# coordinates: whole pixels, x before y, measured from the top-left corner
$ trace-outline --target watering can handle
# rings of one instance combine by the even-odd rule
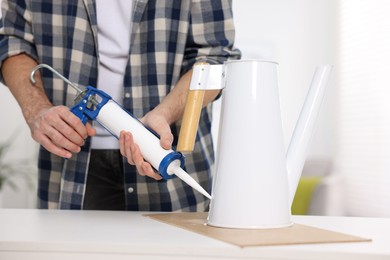
[[[177,151],[184,152],[191,152],[194,148],[201,110],[203,106],[203,102],[205,93],[205,90],[195,89],[197,90],[189,90],[187,97],[184,113],[177,146]],[[208,63],[201,62],[194,65],[203,65]]]

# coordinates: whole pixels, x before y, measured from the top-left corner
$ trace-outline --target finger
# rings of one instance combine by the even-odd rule
[[[43,140],[47,139],[54,145],[58,147],[63,148],[71,152],[77,152],[79,151],[78,146],[73,144],[68,140],[52,126],[50,124],[44,123],[40,125],[39,130],[36,130],[32,132],[32,136],[35,140],[41,144]],[[45,145],[49,145],[47,141]]]
[[[84,144],[84,138],[81,136],[79,134],[74,128],[63,121],[58,121],[52,124],[52,125],[57,131],[59,133],[74,145],[80,146]]]
[[[168,124],[160,124],[158,130],[159,130],[158,133],[160,136],[160,145],[165,149],[170,149],[172,145],[174,138],[170,128]]]
[[[53,127],[49,127],[49,129],[45,131],[47,133],[47,137],[57,146],[65,149],[71,152],[77,153],[81,151],[80,145],[76,144],[71,141],[65,136],[56,129]]]
[[[124,138],[125,132],[123,131],[120,132],[119,140],[119,144],[120,152],[122,156],[126,157],[125,151],[125,147],[124,149],[125,145],[124,140],[125,136]]]
[[[139,148],[137,144],[133,144],[131,147],[131,152],[133,161],[136,166],[141,168],[142,170],[142,165],[144,161],[144,159]]]
[[[61,157],[66,158],[70,158],[72,157],[72,153],[54,144],[47,136],[43,135],[40,135],[36,138],[40,140],[39,141],[37,140],[47,151]]]
[[[143,172],[143,175],[145,175],[152,178],[156,180],[161,180],[162,178],[162,176],[155,172],[155,171],[149,163],[145,162],[143,162],[141,167]]]
[[[134,162],[140,174],[141,175],[145,176],[145,175],[157,180],[161,180],[162,178],[159,174],[154,171],[150,163],[146,162],[145,161],[137,144],[134,144],[132,147],[132,154]]]
[[[165,149],[170,149],[174,140],[174,138],[171,130],[170,127],[165,118],[161,117],[153,117],[153,121],[151,118],[151,114],[149,114],[141,118],[141,122],[153,129],[155,130],[160,137],[160,145]]]
[[[71,141],[64,135],[71,135],[73,134],[80,138],[78,134],[73,130],[69,126],[69,125],[62,120],[60,114],[63,112],[64,108],[58,107],[51,107],[51,108],[42,110],[35,119],[30,122],[29,123],[34,140],[41,144],[49,151],[53,153],[62,157],[69,158],[72,156],[71,152],[80,152],[80,145],[83,141],[78,139]],[[62,130],[66,134],[61,133]],[[76,144],[74,142],[80,142]]]
[[[133,136],[129,132],[125,132],[124,135],[124,140],[125,138],[124,145],[124,149],[126,158],[127,156],[128,163],[132,165],[136,164],[133,157],[132,150],[132,146],[134,146]]]
[[[173,135],[170,130],[167,132],[165,132],[161,135],[160,140],[160,144],[162,148],[167,149],[165,150],[171,149],[174,138]]]
[[[64,108],[61,107],[60,109],[64,109],[63,113],[60,114],[62,119],[73,129],[75,130],[80,137],[83,140],[87,138],[88,136],[87,128],[86,127],[79,118],[69,111],[68,108],[64,107]]]
[[[159,131],[160,139],[160,143],[161,147],[168,150],[169,149],[171,149],[173,141],[173,135],[171,129],[168,124],[162,124],[162,128],[160,125]]]
[[[54,128],[71,142],[79,146],[83,145],[84,139],[76,130],[73,126],[68,123],[71,122],[66,120],[67,116],[65,115],[69,115],[76,118],[76,120],[73,120],[74,122],[79,121],[83,128],[85,127],[78,118],[71,113],[66,107],[53,107],[49,112],[45,114],[41,123],[43,129],[47,125],[51,126],[46,128],[51,130],[50,127]],[[49,133],[48,137],[53,139],[53,136]],[[56,133],[54,130],[52,133]]]

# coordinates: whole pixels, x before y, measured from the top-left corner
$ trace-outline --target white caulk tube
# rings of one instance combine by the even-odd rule
[[[135,142],[139,146],[140,150],[146,161],[148,161],[154,168],[158,170],[161,176],[165,179],[167,179],[174,174],[193,188],[211,200],[211,196],[186,172],[179,166],[182,164],[183,156],[181,153],[176,152],[171,149],[167,150],[161,147],[159,138],[149,130],[137,119],[132,116],[113,100],[109,100],[104,106],[102,106],[96,118],[97,121],[101,124],[109,131],[118,138],[123,130],[131,133]]]

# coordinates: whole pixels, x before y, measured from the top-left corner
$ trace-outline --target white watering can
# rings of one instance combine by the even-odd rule
[[[291,218],[291,207],[306,158],[306,152],[323,97],[331,69],[329,65],[319,66],[316,71],[286,154],[283,135],[279,99],[277,75],[277,63],[269,61],[251,60],[241,60],[237,61],[229,61],[222,65],[212,65],[202,64],[194,66],[193,74],[179,139],[178,151],[191,151],[194,144],[201,106],[205,89],[217,89],[224,88],[222,101],[216,170],[213,183],[212,197],[208,219],[208,224],[212,226],[234,228],[277,228],[292,225]]]

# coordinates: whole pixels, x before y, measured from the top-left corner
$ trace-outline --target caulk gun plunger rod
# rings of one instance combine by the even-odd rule
[[[83,92],[76,84],[70,81],[65,77],[57,71],[50,66],[46,64],[39,64],[34,68],[30,74],[30,81],[34,84],[36,83],[35,76],[34,78],[36,71],[37,71],[42,68],[45,68],[50,70],[65,82],[72,87],[79,93],[76,94],[79,94]]]

